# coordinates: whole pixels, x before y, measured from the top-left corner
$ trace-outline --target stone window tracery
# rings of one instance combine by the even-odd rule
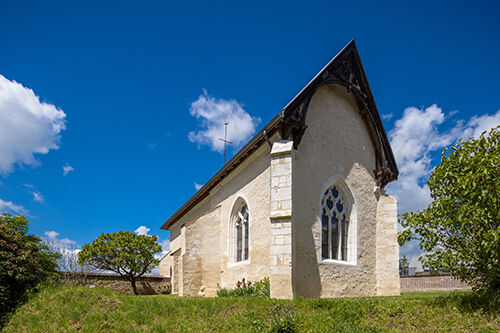
[[[347,210],[347,204],[336,186],[332,186],[324,192],[321,208],[321,253],[322,259],[331,259],[344,261],[348,261],[349,240],[350,214]]]
[[[233,247],[234,245],[233,255],[234,261],[237,262],[248,260],[249,256],[249,214],[248,207],[246,203],[243,199],[239,198],[233,208],[232,221]]]

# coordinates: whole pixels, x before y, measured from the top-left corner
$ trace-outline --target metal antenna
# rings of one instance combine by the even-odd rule
[[[220,138],[218,139],[224,142],[224,165],[226,162],[226,145],[228,144],[232,144],[232,142],[228,141],[227,138],[227,126],[229,123],[227,120],[224,124],[225,126],[225,134],[224,139]]]

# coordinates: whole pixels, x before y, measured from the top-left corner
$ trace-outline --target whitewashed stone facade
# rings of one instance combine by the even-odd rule
[[[399,294],[398,247],[396,239],[397,225],[397,201],[383,191],[385,184],[397,177],[397,170],[378,112],[373,110],[372,100],[364,101],[363,96],[373,98],[363,83],[365,79],[355,47],[352,41],[289,105],[293,106],[306,93],[307,118],[302,125],[296,119],[301,114],[295,113],[288,119],[286,111],[276,117],[230,161],[191,199],[168,220],[162,228],[170,230],[171,250],[161,261],[160,274],[171,277],[173,292],[180,295],[199,296],[215,296],[218,287],[234,288],[238,280],[256,281],[269,276],[271,287],[271,296],[276,298],[370,296]],[[331,80],[311,88],[316,81],[328,77],[324,72],[344,65],[347,59],[357,66],[347,82]],[[323,195],[330,190],[340,198],[336,209],[329,200],[326,208]],[[244,207],[242,212],[235,210],[235,206]],[[325,213],[331,216],[326,224]],[[363,76],[353,80],[354,74]],[[334,213],[326,213],[330,207]]]

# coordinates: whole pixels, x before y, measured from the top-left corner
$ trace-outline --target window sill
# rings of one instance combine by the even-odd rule
[[[236,262],[234,262],[228,263],[227,267],[230,268],[242,266],[250,264],[250,260],[248,258],[247,260]]]
[[[358,265],[357,264],[356,262],[345,261],[333,259],[321,259],[319,262],[319,264],[335,265],[352,266],[354,267]]]

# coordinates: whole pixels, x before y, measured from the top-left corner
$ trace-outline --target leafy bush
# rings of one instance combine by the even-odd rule
[[[254,294],[255,296],[266,297],[270,297],[270,284],[269,277],[266,277],[261,280],[255,282],[254,286],[255,290]]]
[[[266,277],[259,281],[257,281],[253,286],[251,282],[246,283],[244,278],[236,284],[236,288],[232,289],[226,288],[222,288],[217,290],[217,297],[241,297],[245,296],[264,297],[270,297],[270,284],[269,279],[270,278]]]
[[[161,292],[162,295],[170,295],[172,291],[170,284],[167,288],[162,291]]]
[[[16,306],[26,300],[29,291],[37,286],[38,284],[51,278],[57,278],[57,265],[56,261],[60,256],[60,254],[50,251],[46,244],[43,243],[41,238],[35,235],[28,234],[28,221],[25,216],[21,215],[13,216],[4,212],[0,217],[0,324],[0,328],[4,324],[7,316]]]
[[[426,208],[418,212],[404,213],[400,219],[400,223],[405,229],[398,235],[400,246],[413,239],[417,240],[421,249],[427,252],[420,260],[434,271],[448,271],[455,277],[470,284],[477,291],[500,293],[500,126],[491,130],[488,134],[484,133],[477,139],[473,138],[467,141],[462,141],[442,152],[441,164],[434,168],[427,183],[433,202]]]

